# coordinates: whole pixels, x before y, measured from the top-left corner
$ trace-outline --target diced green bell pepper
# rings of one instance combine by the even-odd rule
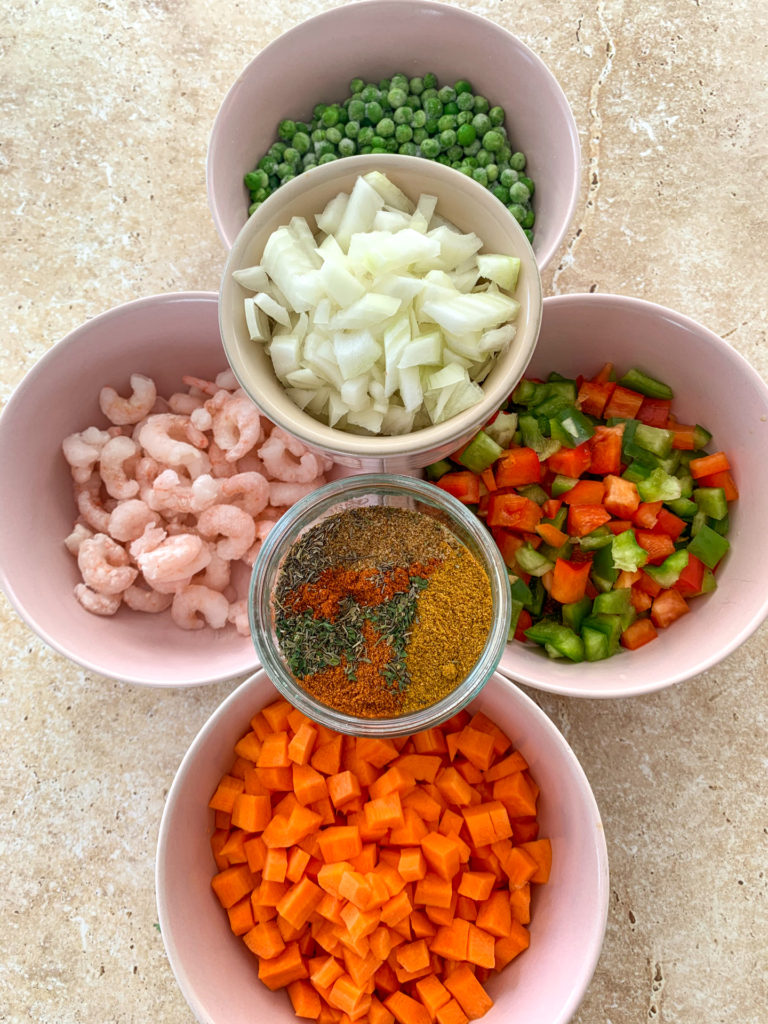
[[[692,518],[698,509],[697,503],[688,498],[683,497],[668,501],[666,504],[670,511],[679,517],[687,520]]]
[[[478,474],[493,465],[502,454],[504,449],[483,430],[480,430],[459,455],[453,458],[467,469]]]
[[[612,544],[597,549],[592,562],[591,579],[600,592],[611,591],[620,571],[613,563]]]
[[[627,529],[613,537],[611,549],[614,566],[620,570],[634,572],[645,565],[648,560],[648,552],[637,543],[634,529]]]
[[[584,644],[580,636],[566,626],[552,620],[544,619],[528,628],[525,632],[525,636],[534,642],[547,647],[551,647],[554,652],[574,662],[578,662],[584,660]]]
[[[554,561],[552,561],[542,554],[528,542],[527,542],[515,551],[515,560],[522,571],[538,577],[543,575],[554,568]]]
[[[578,483],[578,478],[574,478],[561,474],[557,474],[553,479],[550,486],[552,497],[556,498],[570,490]]]
[[[682,497],[682,491],[680,481],[676,476],[673,476],[658,468],[643,480],[637,481],[638,492],[642,502],[651,502],[659,500],[666,501]]]
[[[592,606],[592,602],[590,598],[586,596],[579,601],[562,605],[561,614],[564,625],[576,632],[580,632],[583,619],[591,612]]]
[[[601,632],[607,637],[609,644],[609,650],[610,654],[615,653],[619,648],[620,637],[623,630],[622,625],[622,616],[613,614],[597,613],[599,614],[591,614],[584,619],[582,623],[582,633],[586,627]]]
[[[602,660],[611,656],[611,650],[609,637],[603,632],[588,626],[583,626],[581,630],[581,635],[584,645],[585,659],[590,662]]]
[[[648,565],[643,570],[664,589],[672,587],[677,581],[688,563],[689,557],[687,547],[671,553],[660,565]]]
[[[574,448],[590,439],[594,434],[594,425],[590,419],[575,406],[570,406],[556,413],[550,420],[550,434],[552,438],[558,440],[566,447]]]
[[[543,461],[562,447],[559,441],[544,435],[536,417],[528,414],[519,416],[519,425],[524,446],[531,448],[538,454],[540,460]]]
[[[518,416],[516,412],[510,412],[500,411],[491,423],[485,425],[485,433],[492,438],[502,449],[507,449],[511,446],[518,423]]]
[[[599,593],[593,600],[592,610],[594,614],[624,615],[631,608],[630,593],[630,588],[619,588],[607,592]]]
[[[613,541],[614,535],[608,527],[604,525],[597,528],[579,539],[579,545],[582,551],[594,551],[611,545]]]
[[[645,396],[665,400],[671,400],[674,396],[672,389],[666,384],[653,378],[636,368],[632,368],[619,379],[618,383],[622,386],[635,391]]]
[[[647,479],[657,467],[650,464],[639,459],[635,459],[630,462],[625,470],[622,474],[623,478],[636,484]]]
[[[427,466],[425,471],[428,479],[432,481],[437,481],[444,475],[449,472],[454,471],[455,467],[448,459],[443,459]]]
[[[693,554],[709,568],[713,570],[730,548],[730,542],[710,527],[704,523],[688,545],[688,550]]]
[[[671,453],[674,439],[674,432],[640,422],[635,430],[633,443],[640,449],[651,453],[659,458],[665,458]]]
[[[724,519],[728,513],[728,507],[724,489],[720,487],[697,487],[693,493],[692,498],[698,507],[707,517],[718,520]]]
[[[550,498],[544,488],[538,484],[533,483],[516,487],[517,492],[535,502],[536,504],[541,505]]]
[[[518,622],[524,606],[522,601],[514,599],[510,599],[510,607],[511,615],[507,641],[511,642],[514,640]]]

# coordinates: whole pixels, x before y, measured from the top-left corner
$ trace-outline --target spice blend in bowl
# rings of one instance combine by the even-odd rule
[[[414,478],[368,475],[333,482],[298,504],[265,541],[252,575],[250,614],[254,644],[276,686],[307,715],[338,731],[395,735],[434,725],[456,713],[484,685],[498,662],[508,629],[508,581],[501,556],[472,516],[453,498]]]
[[[489,578],[475,557],[447,528],[426,514],[403,509],[376,506],[348,510],[326,519],[306,532],[288,552],[277,580],[275,599],[277,636],[292,672],[310,694],[339,711],[364,717],[394,715],[432,705],[465,678],[481,654],[491,623],[492,605]]]

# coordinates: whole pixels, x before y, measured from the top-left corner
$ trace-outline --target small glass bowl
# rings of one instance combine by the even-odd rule
[[[249,615],[252,638],[263,665],[275,686],[288,701],[314,721],[343,733],[358,735],[394,736],[412,733],[435,726],[450,718],[477,696],[496,669],[506,644],[510,620],[510,592],[506,566],[489,533],[472,512],[450,495],[433,484],[411,477],[381,474],[365,474],[341,479],[326,485],[301,500],[285,513],[267,535],[253,568],[249,597]],[[448,694],[431,705],[396,717],[358,717],[337,711],[317,700],[301,686],[290,671],[279,645],[274,626],[273,595],[276,581],[284,559],[300,536],[326,518],[349,509],[374,505],[396,507],[427,512],[450,530],[474,555],[489,577],[492,605],[491,627],[482,653],[470,673]]]

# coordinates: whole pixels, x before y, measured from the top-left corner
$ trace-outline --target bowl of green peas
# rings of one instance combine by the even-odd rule
[[[225,97],[212,127],[207,156],[207,193],[215,227],[229,249],[251,214],[283,184],[323,164],[357,154],[400,153],[452,166],[488,189],[515,217],[531,243],[540,270],[548,264],[562,242],[573,215],[580,180],[580,144],[570,105],[554,75],[534,52],[498,24],[470,12],[432,0],[367,0],[324,12],[301,23],[274,39],[246,66]]]

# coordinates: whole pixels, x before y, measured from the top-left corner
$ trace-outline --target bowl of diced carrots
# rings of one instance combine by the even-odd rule
[[[525,685],[569,696],[618,697],[654,692],[708,670],[746,640],[768,615],[768,548],[761,544],[765,449],[768,444],[768,386],[735,347],[684,315],[643,300],[618,295],[576,294],[545,298],[541,331],[533,358],[505,406],[479,436],[446,463],[426,470],[436,483],[475,509],[501,549],[511,578],[512,631],[498,670]]]
[[[155,872],[159,923],[173,975],[197,1019],[212,1024],[244,1024],[265,1013],[277,1024],[301,1017],[328,1022],[367,1021],[373,1024],[462,1024],[480,1017],[492,1024],[518,1019],[563,1024],[572,1018],[590,982],[602,947],[608,903],[608,865],[602,822],[590,786],[573,752],[551,721],[523,692],[497,673],[474,702],[442,725],[402,737],[348,736],[313,722],[277,693],[263,669],[248,679],[223,702],[192,743],[171,785],[160,829]]]

